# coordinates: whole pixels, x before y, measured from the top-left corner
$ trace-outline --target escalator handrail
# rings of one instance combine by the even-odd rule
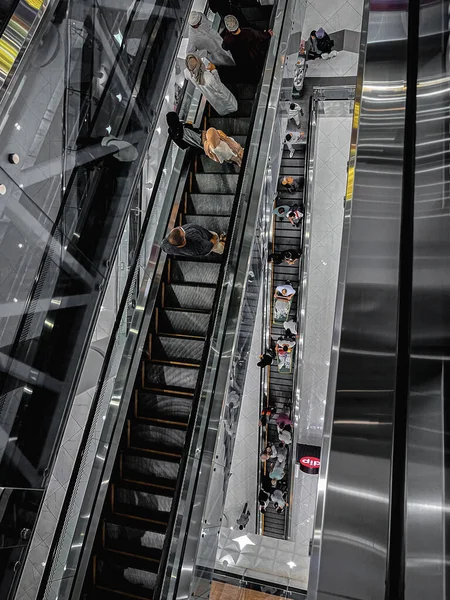
[[[252,136],[247,139],[246,150],[239,177],[235,197],[239,199],[234,205],[227,234],[227,245],[219,276],[214,306],[214,312],[206,338],[205,350],[208,354],[208,359],[198,378],[200,389],[197,394],[192,413],[195,417],[190,424],[192,431],[196,428],[204,431],[196,437],[206,436],[206,426],[197,424],[197,419],[209,419],[211,415],[212,400],[215,395],[220,395],[219,388],[207,384],[207,376],[216,379],[218,371],[213,364],[224,358],[224,349],[225,333],[221,323],[225,314],[233,311],[230,290],[235,288],[232,284],[238,271],[231,258],[233,252],[238,254],[237,260],[243,265],[247,263],[249,254],[240,253],[239,249],[245,240],[245,230],[251,199],[257,194],[259,207],[260,190],[255,184],[258,161],[254,155],[252,163],[249,159],[251,146],[255,146],[257,155],[262,152],[261,141],[265,130],[261,123],[265,123],[271,108],[270,101],[275,78],[276,59],[282,43],[281,36],[286,17],[288,1],[280,0],[274,8],[272,15],[274,19],[280,4],[284,6],[280,23],[274,34],[267,54],[263,79],[260,83],[259,90],[264,86],[268,88],[263,107],[255,103],[249,129],[253,131]],[[200,466],[202,454],[205,450],[205,439],[193,440],[191,434],[190,451],[184,454],[184,471],[179,475],[180,491],[184,485],[186,464],[189,457],[196,455]],[[166,571],[164,579],[166,583],[164,597],[170,597],[174,594],[179,583],[182,561],[176,565],[176,561],[170,559],[170,564],[179,572],[175,575]],[[188,537],[186,532],[180,546],[177,533],[172,529],[170,532],[172,540],[169,554],[184,554]],[[186,509],[183,515],[184,526],[187,532],[191,518],[195,491],[183,500]],[[210,396],[208,412],[199,411],[200,401],[204,396]],[[190,473],[190,482],[194,476],[198,484],[199,469],[195,474]],[[190,539],[199,539],[200,531],[190,535]],[[253,128],[258,115],[260,121],[259,128]],[[235,325],[233,333],[236,337],[237,329]],[[261,99],[262,94],[258,92],[257,97]],[[167,592],[167,584],[172,589]],[[224,396],[227,390],[221,390]],[[178,525],[178,531],[182,528]]]
[[[115,341],[119,332],[122,318],[127,309],[127,302],[136,272],[139,270],[141,253],[148,234],[148,227],[158,192],[160,183],[164,172],[163,167],[166,162],[172,141],[168,139],[165,146],[155,181],[151,193],[148,205],[136,247],[133,260],[128,274],[104,359],[98,381],[96,392],[91,405],[74,465],[65,496],[61,512],[61,518],[58,520],[49,553],[49,558],[46,563],[42,577],[43,585],[40,586],[37,596],[37,600],[43,600],[46,588],[45,584],[50,580],[50,575],[59,542],[65,526],[64,516],[68,513],[84,454],[87,448],[90,433],[95,417],[100,394],[107,379],[109,369],[115,346]],[[186,108],[187,94],[187,85],[185,84],[181,93],[180,102],[184,107],[181,111]],[[156,262],[151,265],[152,272],[156,271]]]

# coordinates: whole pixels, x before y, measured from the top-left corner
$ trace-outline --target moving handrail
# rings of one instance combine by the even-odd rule
[[[106,461],[108,449],[114,451],[120,438],[137,368],[149,323],[165,260],[159,260],[159,244],[167,229],[173,226],[181,197],[180,180],[186,153],[180,150],[168,140],[163,155],[140,236],[134,260],[128,276],[121,304],[111,337],[99,382],[66,496],[65,504],[51,551],[52,559],[47,562],[38,599],[51,599],[55,585],[60,585],[58,597],[68,599],[82,587],[84,577],[79,575],[86,567],[96,526],[90,527],[91,537],[86,535],[91,524],[82,517],[78,508],[81,504],[82,512],[98,518],[106,488],[102,483],[109,478],[114,461]],[[180,116],[194,122],[203,111],[204,104],[201,100],[199,93],[191,86],[185,90]],[[139,288],[138,299],[134,308],[131,324],[127,326],[130,295],[134,297],[137,284]],[[128,332],[121,354],[117,354],[121,331],[125,327]],[[60,581],[60,570],[61,560],[67,564],[65,571],[71,575]],[[87,475],[88,481],[82,484]]]

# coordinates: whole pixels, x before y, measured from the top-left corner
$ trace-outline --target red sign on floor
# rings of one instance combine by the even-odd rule
[[[314,457],[306,456],[305,456],[300,459],[300,464],[308,468],[313,469],[318,469],[320,466],[320,459]]]

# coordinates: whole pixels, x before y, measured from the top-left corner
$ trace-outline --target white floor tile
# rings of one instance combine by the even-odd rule
[[[343,29],[347,29],[354,30],[361,26],[361,16],[347,1],[340,9],[335,12],[336,13],[327,20],[330,26],[330,31],[339,31]]]

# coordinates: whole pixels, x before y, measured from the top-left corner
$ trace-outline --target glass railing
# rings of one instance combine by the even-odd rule
[[[91,536],[95,531],[114,460],[130,398],[137,368],[165,261],[164,256],[160,257],[159,245],[169,228],[173,227],[181,198],[183,186],[180,182],[185,174],[185,153],[169,141],[166,144],[150,202],[151,210],[147,213],[137,245],[137,253],[130,271],[104,366],[72,477],[51,553],[38,597],[48,600],[65,599],[77,596],[84,581],[83,574],[90,556]],[[179,114],[181,118],[195,122],[203,114],[204,104],[199,93],[190,84],[185,91]],[[131,305],[130,298],[137,298],[135,303]]]
[[[67,48],[61,47],[59,53],[67,63],[63,69],[60,64],[32,69],[7,118],[3,119],[0,128],[5,145],[15,150],[20,144],[20,164],[0,167],[0,174],[6,190],[2,206],[0,259],[3,277],[2,298],[5,308],[0,320],[3,354],[0,392],[5,399],[1,409],[0,420],[7,441],[0,454],[0,483],[5,486],[42,487],[45,483],[68,400],[71,396],[88,334],[101,299],[140,174],[142,161],[164,97],[164,91],[184,21],[187,10],[166,2],[160,5],[144,1],[112,11],[96,3],[73,3],[63,24],[70,34]],[[110,134],[130,143],[127,156],[114,157],[118,146],[108,146]],[[109,71],[102,94],[97,97],[95,80],[99,62]],[[32,97],[46,76],[50,81],[41,96]],[[143,32],[138,30],[142,23],[146,24]]]
[[[119,244],[125,270],[138,252],[141,219],[129,219],[130,208],[138,214],[151,211],[153,199],[144,193],[141,205],[134,205],[144,158],[165,99],[165,92],[189,5],[166,2],[156,5],[151,1],[130,2],[115,10],[108,2],[73,2],[59,24],[49,26],[9,100],[2,107],[0,131],[4,145],[19,155],[20,163],[0,165],[3,198],[0,225],[0,261],[2,284],[0,407],[0,487],[39,490],[40,498],[49,480],[55,452],[58,447],[83,361]],[[130,326],[131,311],[145,270],[143,264],[127,298],[129,305],[119,327],[121,344]],[[8,588],[20,571],[16,558],[7,559],[3,548],[4,566],[1,586]],[[105,145],[110,134],[130,144],[128,157],[113,157],[119,148]],[[35,502],[32,523],[27,512],[27,528],[32,530],[40,502]],[[29,536],[19,542],[21,558],[29,545]],[[121,235],[127,222],[129,227],[127,242],[121,246]]]

